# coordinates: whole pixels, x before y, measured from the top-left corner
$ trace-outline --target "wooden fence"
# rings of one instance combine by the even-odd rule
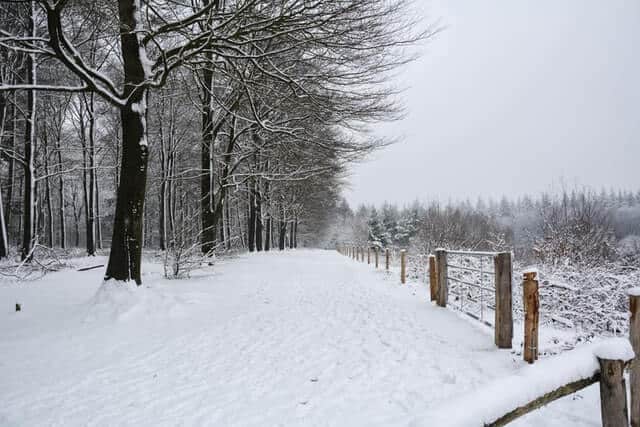
[[[629,426],[629,415],[624,374],[624,367],[630,367],[630,392],[631,400],[630,421],[632,427],[640,427],[640,358],[635,358],[629,362],[621,358],[597,356],[599,366],[590,375],[560,386],[546,392],[485,424],[492,426],[502,426],[553,401],[578,391],[597,382],[600,383],[601,411],[603,427]],[[484,257],[493,257],[493,287],[494,335],[495,343],[498,348],[511,348],[513,335],[512,294],[512,255],[508,252],[474,252],[437,249],[434,255],[430,255],[426,265],[430,290],[430,299],[441,307],[447,307],[451,283],[456,282],[469,287],[478,287],[478,284],[451,276],[449,272],[453,269],[469,272],[474,272],[480,275],[480,291],[489,291],[483,285],[483,276],[490,272],[467,265],[450,264],[448,260],[451,256]],[[524,308],[524,340],[523,359],[532,365],[538,358],[539,298],[539,285],[536,271],[524,271],[522,285]],[[629,329],[629,338],[634,354],[640,354],[640,288],[634,288],[629,293],[630,322]],[[379,268],[379,256],[383,251],[385,259],[385,270],[390,272],[390,249],[366,248],[348,245],[338,247],[338,252],[359,261],[364,262],[366,251],[368,264],[372,264],[372,251],[375,262],[375,269]],[[406,284],[407,250],[400,250],[400,283]]]

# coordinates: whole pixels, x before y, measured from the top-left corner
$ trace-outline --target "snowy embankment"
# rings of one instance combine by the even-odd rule
[[[144,287],[101,285],[102,270],[57,272],[31,283],[0,283],[0,425],[307,425],[447,425],[422,417],[493,382],[516,375],[524,364],[516,354],[495,349],[492,335],[485,329],[449,310],[431,306],[425,284],[399,285],[397,277],[352,261],[331,251],[302,251],[249,255],[223,261],[208,270],[194,272],[191,279],[170,281],[162,279],[160,264],[145,265]],[[515,425],[600,425],[597,388],[591,387],[575,397],[568,397],[518,421]],[[15,303],[22,304],[22,311],[14,312]]]

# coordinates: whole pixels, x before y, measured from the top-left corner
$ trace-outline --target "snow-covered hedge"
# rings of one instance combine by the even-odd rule
[[[609,263],[597,268],[584,268],[568,265],[561,268],[557,267],[539,266],[540,317],[542,325],[552,325],[557,328],[574,330],[577,337],[589,339],[595,336],[618,335],[626,332],[628,328],[628,297],[626,293],[629,288],[640,285],[640,266],[625,266],[614,263]],[[516,264],[514,268],[514,288],[513,297],[514,319],[523,319],[523,308],[521,282],[523,267]]]

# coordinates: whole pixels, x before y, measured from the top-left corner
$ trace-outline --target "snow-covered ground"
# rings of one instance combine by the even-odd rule
[[[300,250],[286,253],[261,253],[222,261],[208,270],[195,272],[189,280],[162,280],[160,264],[145,264],[145,285],[139,288],[101,285],[102,269],[83,272],[71,270],[50,274],[37,282],[0,283],[0,426],[85,425],[237,425],[241,426],[302,425],[370,426],[375,425],[434,425],[432,414],[485,385],[526,368],[518,355],[495,348],[490,330],[452,311],[433,307],[424,284],[399,285],[397,278],[331,251]],[[600,426],[598,388],[593,386],[578,394],[567,397],[512,424],[521,426]],[[15,303],[22,304],[22,311],[14,312]],[[459,406],[459,412],[473,409]]]

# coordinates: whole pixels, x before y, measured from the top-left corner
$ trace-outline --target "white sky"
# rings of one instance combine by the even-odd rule
[[[354,205],[361,203],[380,203],[386,200],[400,203],[437,197],[441,200],[538,193],[562,182],[569,186],[640,189],[640,0],[585,1],[581,0],[485,0],[416,0],[430,21],[439,18],[446,29],[424,46],[422,58],[406,67],[399,77],[399,85],[408,88],[402,98],[407,109],[407,117],[399,122],[379,126],[375,132],[386,135],[402,135],[403,141],[373,155],[369,161],[354,167],[346,197]]]

